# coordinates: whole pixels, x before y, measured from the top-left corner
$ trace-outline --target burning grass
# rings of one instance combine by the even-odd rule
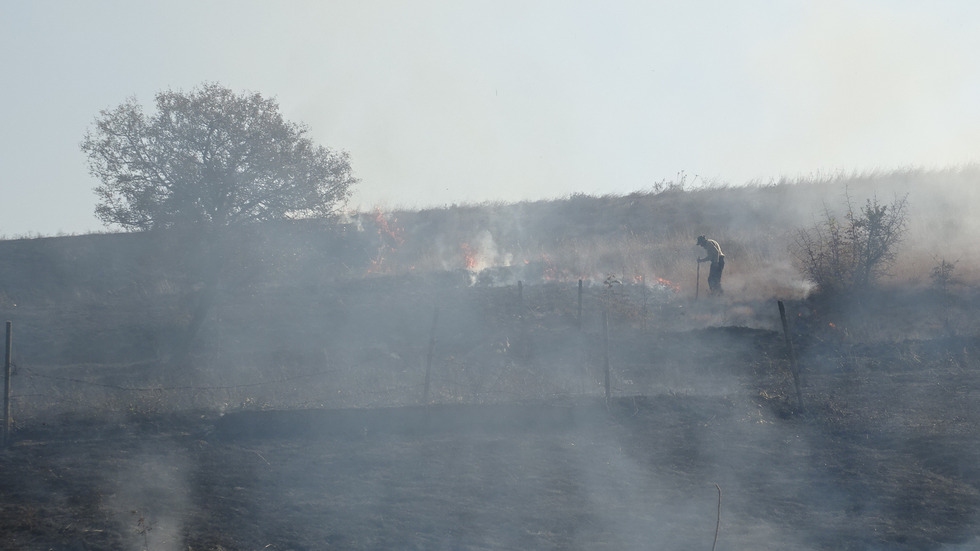
[[[672,299],[647,312],[646,327],[633,308],[611,318],[610,346],[615,398],[607,404],[601,398],[602,339],[593,313],[581,329],[576,321],[576,284],[508,287],[441,286],[437,296],[375,278],[337,290],[336,298],[351,308],[336,341],[319,341],[320,357],[294,345],[309,339],[286,328],[278,356],[279,381],[227,390],[182,388],[146,394],[133,405],[107,406],[116,389],[79,383],[113,380],[118,387],[153,377],[153,364],[119,366],[116,375],[97,363],[47,372],[51,384],[68,384],[58,396],[68,416],[41,410],[18,426],[16,445],[0,455],[6,500],[0,507],[4,547],[62,547],[76,541],[95,549],[134,546],[185,548],[299,548],[331,544],[352,549],[403,547],[621,549],[707,546],[713,537],[717,482],[726,494],[718,545],[736,547],[930,549],[976,538],[980,475],[971,459],[980,449],[975,435],[978,340],[969,336],[900,341],[858,341],[830,326],[824,313],[792,316],[804,378],[805,415],[796,414],[782,335],[768,327],[702,326],[734,305],[720,300],[699,305]],[[442,299],[432,397],[442,405],[418,406],[429,317],[420,319],[414,338],[379,340],[431,303],[433,295]],[[587,312],[609,302],[610,291],[631,308],[643,300],[638,285],[596,286],[585,302]],[[299,378],[317,356],[327,367],[323,378]],[[271,316],[275,306],[295,313],[300,304],[278,301],[262,307]],[[249,355],[210,359],[240,365]],[[228,405],[201,409],[194,397]],[[855,320],[834,316],[835,325],[854,327]],[[790,314],[804,313],[803,304],[791,302]],[[419,302],[411,308],[397,308],[410,296]],[[902,302],[890,301],[893,321]],[[304,330],[328,335],[320,325]],[[343,351],[340,342],[360,344]]]
[[[804,298],[809,290],[787,259],[786,237],[832,189],[773,187],[670,192],[404,213],[376,213],[328,235],[321,226],[297,224],[242,236],[249,258],[240,258],[186,364],[168,355],[188,310],[182,278],[165,254],[154,258],[142,235],[85,237],[83,253],[66,256],[66,239],[7,244],[8,257],[47,267],[33,279],[4,264],[0,309],[16,322],[15,445],[0,454],[0,546],[11,548],[389,548],[706,548],[714,535],[718,483],[725,495],[718,548],[935,549],[978,542],[977,407],[978,297],[965,261],[940,290],[928,281],[936,262],[911,195],[909,248],[888,284],[861,296]],[[724,297],[695,300],[695,235],[718,236],[728,257]],[[786,301],[802,373],[805,413],[798,410],[774,298]],[[610,365],[610,401],[604,401],[604,366]],[[111,240],[115,256],[99,248],[100,239]],[[955,216],[948,231],[969,225]]]

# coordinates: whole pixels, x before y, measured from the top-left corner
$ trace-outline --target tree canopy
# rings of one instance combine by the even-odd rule
[[[144,230],[188,224],[226,225],[282,219],[328,217],[347,201],[355,183],[347,152],[335,152],[308,139],[308,127],[283,120],[277,101],[252,93],[238,94],[213,82],[188,92],[168,91],[156,94],[156,112],[147,116],[134,97],[114,109],[102,111],[80,145],[87,155],[91,174],[103,182],[94,189],[99,199],[95,212],[105,225],[118,225],[129,230]]]

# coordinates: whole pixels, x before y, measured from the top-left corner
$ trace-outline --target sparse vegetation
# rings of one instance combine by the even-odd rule
[[[848,195],[843,216],[838,215],[825,207],[823,220],[814,226],[797,230],[794,253],[805,275],[824,294],[851,294],[867,290],[875,285],[888,271],[895,262],[898,247],[907,228],[907,195],[896,199],[889,205],[881,204],[876,197],[867,200],[862,207],[856,209]]]
[[[957,282],[953,272],[958,261],[948,262],[945,257],[941,257],[935,266],[930,277],[934,286],[940,294],[942,311],[943,323],[944,328],[949,331],[949,316],[951,293],[951,286]]]
[[[863,303],[861,327],[846,308],[830,313],[807,297],[808,286],[786,253],[801,218],[845,187],[836,182],[740,188],[724,187],[548,201],[350,215],[343,226],[326,228],[311,221],[270,222],[229,236],[219,250],[232,259],[225,284],[191,357],[199,377],[178,376],[161,367],[188,312],[179,302],[180,252],[146,246],[151,232],[0,242],[0,316],[15,321],[15,446],[0,454],[0,548],[132,548],[545,548],[588,549],[707,548],[715,533],[718,548],[935,550],[980,541],[980,470],[970,466],[980,447],[976,432],[980,319],[970,265],[935,258],[933,229],[909,201],[908,230],[862,278],[876,288]],[[697,234],[717,235],[730,259],[725,298],[693,302]],[[806,413],[800,412],[775,299],[783,300],[800,369]],[[856,234],[871,232],[895,211],[872,200],[854,212]],[[948,331],[932,315],[938,288],[947,294]],[[860,196],[887,187],[875,178],[847,188]],[[900,278],[886,278],[889,262],[906,270]],[[908,284],[911,269],[933,286]],[[431,387],[426,395],[426,360],[431,351]],[[718,487],[725,488],[725,515],[720,517]],[[584,279],[581,318],[577,306],[579,277]],[[607,312],[608,346],[600,322]]]
[[[935,287],[942,292],[944,297],[948,296],[951,285],[956,282],[953,272],[958,261],[947,261],[945,257],[938,259],[930,277]]]

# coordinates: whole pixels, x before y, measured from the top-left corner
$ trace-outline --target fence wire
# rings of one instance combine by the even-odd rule
[[[604,285],[587,288],[575,298],[576,285],[521,286],[516,308],[501,322],[499,330],[475,337],[454,337],[451,320],[434,335],[435,356],[427,366],[425,340],[374,357],[329,359],[314,366],[257,365],[221,375],[221,380],[208,380],[216,374],[189,374],[157,362],[123,365],[90,364],[64,365],[35,364],[24,358],[14,363],[11,399],[16,406],[11,415],[15,422],[25,424],[52,414],[158,413],[192,409],[196,410],[380,407],[435,403],[485,403],[641,393],[652,391],[665,382],[651,382],[646,374],[657,358],[636,362],[650,353],[642,348],[649,340],[637,334],[647,330],[647,321],[672,298],[669,289],[607,281]],[[606,311],[613,323],[612,343],[603,341],[599,311]],[[611,364],[610,389],[604,389],[603,364]],[[278,377],[254,377],[278,369]],[[120,379],[135,379],[131,385],[116,380],[114,374]],[[187,382],[169,383],[169,376]]]

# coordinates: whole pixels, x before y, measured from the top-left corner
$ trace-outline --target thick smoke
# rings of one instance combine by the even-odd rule
[[[194,517],[194,496],[191,489],[191,465],[177,445],[164,441],[146,444],[144,449],[130,450],[121,450],[117,459],[120,465],[111,472],[105,473],[107,480],[104,505],[112,523],[130,549],[186,550],[184,541],[187,525]]]

